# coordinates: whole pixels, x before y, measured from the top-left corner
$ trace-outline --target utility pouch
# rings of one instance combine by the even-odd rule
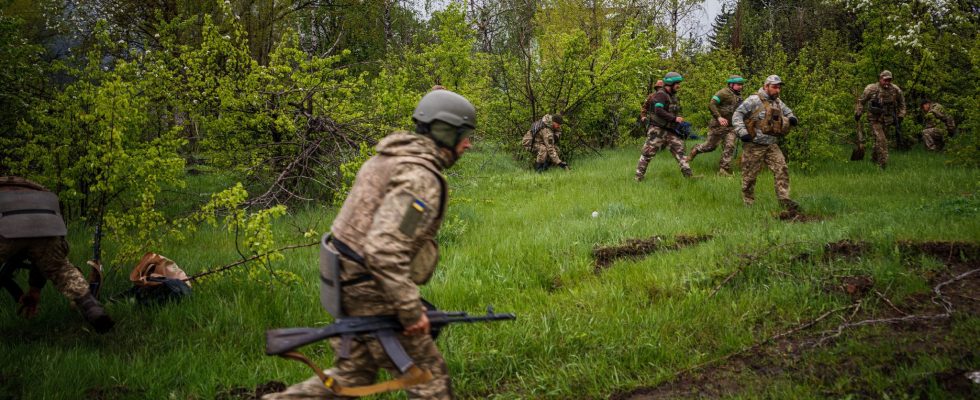
[[[869,104],[868,111],[873,114],[878,115],[880,115],[884,113],[884,108],[881,102],[877,100],[873,100],[869,102]]]
[[[341,298],[342,294],[342,284],[340,280],[340,255],[328,246],[331,239],[329,232],[321,238],[320,247],[319,263],[320,275],[320,298],[321,306],[332,316],[336,319],[344,317]]]

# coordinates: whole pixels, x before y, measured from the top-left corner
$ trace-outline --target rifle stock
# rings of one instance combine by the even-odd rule
[[[266,334],[266,355],[282,355],[303,346],[332,337],[370,333],[382,330],[404,330],[403,326],[395,316],[370,316],[366,317],[349,317],[340,319],[329,325],[318,328],[284,328],[268,330]],[[426,315],[429,319],[432,330],[436,331],[452,323],[490,322],[516,319],[516,315],[509,313],[498,314],[493,312],[492,307],[488,307],[487,315],[471,316],[464,312],[427,311]]]

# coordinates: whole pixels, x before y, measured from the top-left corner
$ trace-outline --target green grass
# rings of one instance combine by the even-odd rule
[[[764,171],[757,182],[757,204],[749,209],[740,202],[740,178],[716,177],[719,152],[699,156],[692,167],[705,178],[685,181],[671,157],[660,153],[652,162],[644,183],[632,180],[640,143],[592,157],[572,160],[572,172],[556,170],[537,175],[488,146],[469,153],[451,173],[451,203],[442,233],[442,261],[431,283],[422,289],[424,296],[442,308],[480,313],[486,305],[519,315],[515,322],[450,327],[438,341],[450,367],[457,393],[462,398],[607,398],[612,393],[669,381],[679,371],[729,353],[850,302],[845,296],[828,293],[823,286],[832,275],[865,274],[875,278],[875,287],[896,301],[931,290],[922,271],[901,262],[894,244],[898,240],[980,240],[978,170],[945,165],[943,156],[919,151],[893,153],[888,171],[880,171],[870,163],[826,162],[807,174],[791,169],[792,196],[809,213],[824,217],[816,223],[778,222],[771,172]],[[264,330],[276,327],[317,325],[330,320],[318,306],[315,248],[289,251],[274,267],[301,275],[301,284],[286,285],[263,273],[260,280],[248,280],[243,269],[196,285],[194,296],[180,303],[151,308],[116,302],[108,309],[119,322],[114,332],[100,337],[87,331],[80,318],[50,285],[45,289],[41,316],[28,322],[15,317],[9,295],[0,300],[0,398],[37,399],[84,398],[101,389],[105,398],[212,398],[231,387],[251,387],[272,380],[294,383],[311,375],[301,364],[263,355]],[[901,386],[954,365],[980,367],[977,360],[962,361],[943,354],[922,354],[903,369],[881,373],[893,349],[849,332],[845,341],[813,354],[813,363],[832,363],[861,356],[869,364],[841,383],[797,374],[774,380],[747,374],[734,396],[748,398],[842,397],[860,392],[875,398],[902,392]],[[171,257],[190,274],[237,260],[231,234],[220,228],[204,228],[186,242],[151,250]],[[714,238],[699,245],[616,262],[596,275],[591,254],[593,247],[661,234],[667,240],[679,234],[709,234]],[[325,231],[335,211],[325,205],[296,210],[276,223],[281,243],[309,243],[301,234],[310,226]],[[855,262],[801,263],[792,258],[804,250],[819,255],[823,244],[847,238],[871,242],[875,252]],[[953,319],[953,341],[976,351],[980,322],[975,315]],[[710,292],[739,265],[738,254],[763,255],[711,298]],[[88,255],[87,232],[72,230],[73,262],[81,266]],[[203,176],[183,191],[203,198],[225,179]],[[129,266],[122,266],[110,277],[109,292],[125,289]],[[314,346],[307,349],[322,364],[330,363],[329,346]]]

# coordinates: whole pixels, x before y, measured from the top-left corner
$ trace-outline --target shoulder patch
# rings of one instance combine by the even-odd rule
[[[425,202],[418,198],[412,197],[403,216],[402,221],[400,225],[400,229],[403,234],[410,236],[414,236],[416,229],[428,207]]]

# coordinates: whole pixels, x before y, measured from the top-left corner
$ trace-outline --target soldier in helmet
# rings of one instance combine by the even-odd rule
[[[560,159],[557,143],[561,133],[561,126],[563,122],[562,116],[557,114],[555,115],[547,114],[540,120],[535,122],[530,129],[532,137],[532,150],[536,155],[534,168],[536,172],[544,172],[550,165],[554,165],[566,170],[570,169],[567,163]]]
[[[684,119],[680,114],[680,106],[677,96],[683,78],[678,72],[668,72],[663,79],[665,86],[649,97],[641,110],[641,120],[650,126],[647,132],[648,139],[642,148],[635,175],[637,181],[643,180],[648,164],[657,151],[666,147],[677,161],[684,176],[691,177],[692,173],[685,157],[684,143],[677,129]]]
[[[921,133],[925,147],[930,150],[935,151],[939,151],[943,149],[944,145],[944,139],[947,135],[951,136],[956,134],[956,127],[955,122],[951,115],[947,114],[942,105],[927,99],[923,99],[920,106],[924,114],[925,127]]]
[[[61,293],[75,304],[86,321],[99,333],[109,332],[115,323],[105,311],[102,305],[91,293],[89,283],[82,277],[81,273],[67,258],[69,250],[65,237],[67,229],[61,214],[58,197],[41,185],[20,177],[4,176],[0,178],[0,264],[10,261],[17,262],[22,258],[31,262],[31,267],[53,283]],[[31,289],[19,299],[26,315],[31,317],[36,311],[42,281],[34,272],[31,279]]]
[[[868,118],[871,123],[875,143],[873,148],[872,161],[876,163],[882,168],[886,167],[888,159],[888,143],[885,131],[888,127],[899,125],[906,114],[906,105],[902,90],[896,85],[892,83],[893,76],[890,71],[885,70],[880,73],[878,82],[866,86],[855,106],[855,120],[859,122],[865,109],[870,113]]]
[[[431,381],[406,388],[411,399],[449,399],[453,397],[447,365],[429,333],[430,325],[418,288],[431,277],[439,256],[435,238],[443,218],[447,200],[446,182],[442,172],[453,165],[471,145],[470,136],[475,128],[476,112],[472,104],[465,98],[449,90],[430,91],[419,102],[413,114],[416,125],[415,132],[398,131],[389,135],[377,145],[377,154],[364,163],[344,204],[333,222],[328,249],[338,255],[342,312],[348,316],[369,316],[396,315],[404,327],[403,335],[398,335],[398,340],[415,365],[433,375]],[[378,338],[372,335],[361,335],[346,340],[339,338],[330,341],[334,351],[334,368],[326,372],[342,387],[358,387],[373,384],[381,367],[398,377],[402,375],[386,354]],[[268,395],[264,399],[338,398],[316,376],[279,393]]]
[[[717,147],[719,143],[723,143],[722,156],[719,165],[719,174],[729,176],[731,175],[731,161],[734,155],[736,142],[734,129],[731,123],[732,115],[742,101],[741,92],[745,79],[738,75],[731,75],[726,82],[728,86],[718,91],[709,101],[709,108],[713,117],[709,125],[710,132],[707,141],[694,147],[686,160],[690,163],[698,154],[711,152]]]
[[[779,138],[786,135],[790,127],[798,125],[798,120],[792,110],[783,103],[779,96],[783,82],[778,75],[770,75],[765,81],[763,88],[746,99],[733,113],[732,123],[739,138],[744,142],[742,158],[742,186],[743,202],[747,205],[751,205],[755,202],[754,189],[757,176],[764,163],[774,173],[776,195],[781,205],[791,213],[799,212],[799,205],[788,197],[790,192],[788,169],[784,156],[777,143]]]

